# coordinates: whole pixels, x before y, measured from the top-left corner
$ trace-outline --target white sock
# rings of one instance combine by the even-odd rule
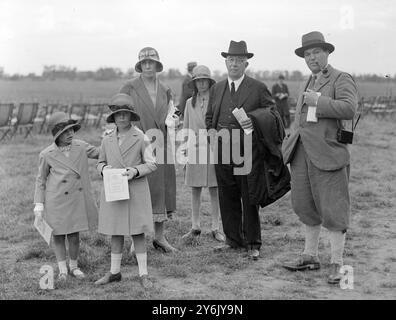
[[[319,256],[318,255],[318,251],[319,239],[321,229],[321,225],[313,226],[305,225],[305,248],[303,254],[309,255],[315,257]]]
[[[136,253],[136,257],[138,262],[139,274],[139,276],[146,275],[148,274],[147,267],[147,254],[146,252],[144,253]]]
[[[69,267],[71,271],[72,270],[78,267],[77,260],[74,260],[70,259],[69,263]]]
[[[58,263],[59,273],[63,273],[68,274],[67,266],[66,261],[66,260],[62,261],[59,261]]]
[[[120,272],[121,265],[122,253],[118,254],[115,254],[111,253],[111,267],[110,271],[112,274],[116,274]]]
[[[345,243],[345,239],[346,233],[344,233],[340,231],[329,231],[330,242],[331,250],[331,263],[335,263],[340,265],[341,267],[343,264],[343,255]]]

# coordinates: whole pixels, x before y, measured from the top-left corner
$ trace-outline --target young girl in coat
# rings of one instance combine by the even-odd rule
[[[69,260],[70,275],[80,279],[84,279],[84,274],[79,268],[77,263],[79,252],[79,232],[97,228],[97,208],[92,196],[90,182],[88,174],[88,158],[98,159],[99,149],[83,141],[74,139],[74,133],[81,128],[77,121],[69,119],[66,113],[56,111],[49,120],[49,126],[54,138],[54,143],[39,153],[39,168],[36,180],[34,200],[35,204],[34,213],[39,218],[43,218],[53,229],[53,235],[52,242],[59,268],[58,280],[63,281],[67,280],[68,271],[66,261],[66,238],[69,245]]]
[[[111,236],[111,270],[94,284],[101,285],[121,280],[121,274],[120,269],[125,236],[132,236],[138,265],[141,284],[145,288],[151,287],[153,283],[148,279],[146,246],[145,242],[145,234],[153,232],[153,219],[150,193],[147,175],[156,170],[156,165],[149,142],[145,140],[145,135],[130,122],[138,121],[139,117],[133,107],[133,100],[129,95],[121,93],[113,97],[109,105],[111,112],[107,119],[107,123],[115,123],[117,129],[103,139],[97,168],[103,175],[103,171],[112,168],[125,168],[129,183],[129,199],[109,202],[105,201],[104,191],[102,190],[100,202],[98,231],[103,234]]]
[[[187,151],[188,154],[193,153],[195,156],[194,163],[186,163],[185,184],[191,188],[192,198],[192,229],[181,238],[188,241],[201,234],[200,219],[200,213],[201,193],[203,187],[208,187],[210,196],[212,210],[211,217],[211,234],[214,239],[221,242],[224,241],[224,236],[219,230],[219,205],[216,175],[214,165],[210,163],[209,156],[211,151],[209,145],[199,146],[198,143],[199,130],[206,130],[205,117],[209,99],[209,89],[215,82],[211,77],[209,68],[205,66],[201,65],[195,67],[193,71],[193,76],[188,85],[193,91],[193,96],[187,100],[184,115],[183,129],[189,129],[192,135],[195,135],[195,139],[189,135]],[[208,156],[206,163],[199,163],[199,152],[206,152]]]

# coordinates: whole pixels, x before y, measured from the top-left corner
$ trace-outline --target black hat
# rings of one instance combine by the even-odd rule
[[[246,56],[249,60],[249,58],[253,57],[254,54],[247,51],[247,46],[245,41],[236,42],[232,40],[231,39],[229,47],[228,52],[221,52],[221,55],[225,58],[228,56]]]

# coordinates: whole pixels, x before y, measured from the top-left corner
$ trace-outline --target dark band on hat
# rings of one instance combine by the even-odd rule
[[[70,119],[70,120],[56,124],[51,131],[52,135],[54,136],[59,132],[61,131],[68,126],[71,125],[77,124],[77,120]]]
[[[123,109],[123,110],[127,109],[128,111],[132,111],[131,109],[131,105],[110,105],[108,106],[111,111],[112,112],[113,112]]]

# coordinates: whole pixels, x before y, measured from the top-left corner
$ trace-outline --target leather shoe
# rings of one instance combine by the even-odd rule
[[[120,272],[116,274],[112,274],[111,272],[107,272],[104,277],[103,277],[95,282],[95,285],[102,285],[107,284],[113,282],[117,282],[121,281],[122,277]]]
[[[201,232],[201,230],[199,229],[192,229],[187,233],[182,236],[182,237],[183,240],[187,240],[191,238],[194,238],[200,236]]]
[[[153,287],[153,283],[149,280],[148,275],[142,275],[141,277],[140,275],[140,280],[141,284],[145,289],[149,289]]]
[[[331,263],[330,266],[330,272],[328,276],[328,283],[331,284],[339,284],[342,278],[342,274],[340,272],[341,265],[335,263]]]
[[[249,258],[252,258],[254,260],[258,260],[259,256],[259,250],[255,249],[250,249],[249,251],[248,249],[248,254]]]
[[[296,261],[288,263],[283,264],[282,266],[286,269],[290,271],[299,271],[312,270],[316,270],[320,269],[320,263],[318,258],[311,256],[302,254]]]
[[[222,233],[221,234],[219,230],[213,230],[211,233],[214,239],[220,242],[224,242],[225,240],[225,238],[223,234]]]
[[[159,241],[155,239],[153,241],[153,245],[155,249],[162,251],[165,253],[174,252],[178,251],[177,249],[173,247],[168,243],[164,243]]]

